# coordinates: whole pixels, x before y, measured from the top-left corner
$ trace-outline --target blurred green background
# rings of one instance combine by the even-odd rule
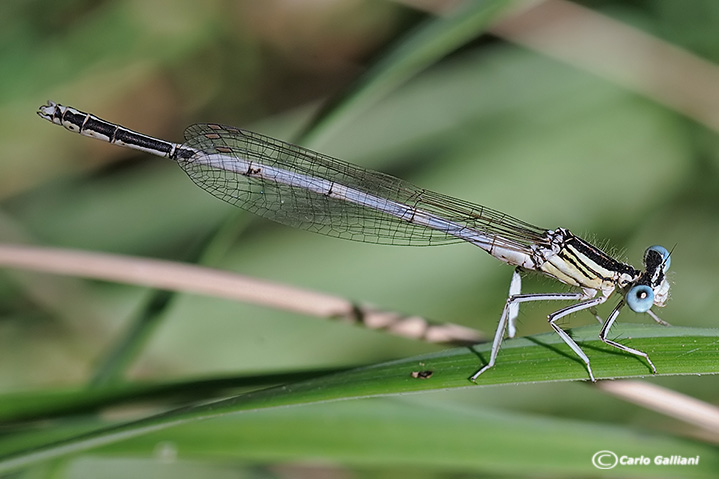
[[[466,325],[492,334],[506,297],[511,269],[469,245],[428,248],[387,247],[343,241],[294,230],[239,212],[195,187],[173,162],[79,137],[39,119],[34,111],[49,98],[162,139],[181,142],[183,128],[197,121],[222,122],[292,141],[327,102],[337,100],[382,54],[433,16],[411,2],[369,1],[34,1],[3,0],[0,10],[0,239],[7,241],[185,261],[220,225],[232,224],[202,264],[337,295],[383,308]],[[385,94],[311,144],[313,148],[345,160],[390,173],[436,191],[483,204],[546,228],[566,227],[639,267],[645,247],[657,243],[672,249],[672,297],[660,317],[679,326],[715,327],[719,223],[719,143],[715,132],[621,85],[491,35],[479,36]],[[213,298],[183,294],[174,300],[126,377],[146,381],[360,365],[432,351],[440,348],[355,327]],[[153,292],[144,288],[6,270],[0,275],[0,390],[5,393],[82,385]],[[680,424],[611,398],[580,383],[473,389],[425,395],[424,401],[586,423],[681,436]],[[592,0],[582,4],[715,63],[719,57],[719,4],[712,0],[692,2]],[[717,403],[717,378],[651,378],[653,382]],[[265,464],[256,475],[292,476],[311,466],[278,466],[288,458],[279,453],[241,456],[249,464]],[[550,330],[543,319],[552,305],[525,306],[519,319],[521,336]],[[235,471],[206,459],[185,470],[188,476]],[[392,474],[398,464],[355,464],[355,475]],[[109,463],[87,458],[68,469],[88,476]],[[556,290],[552,281],[526,279],[527,291]],[[132,465],[149,476],[157,464],[138,460]],[[347,469],[318,460],[332,474],[349,474]],[[619,322],[649,321],[625,310]],[[578,315],[570,325],[593,324],[591,315]],[[128,448],[127,456],[145,458],[149,450]],[[442,474],[446,465],[421,474]],[[513,472],[500,466],[487,472]]]

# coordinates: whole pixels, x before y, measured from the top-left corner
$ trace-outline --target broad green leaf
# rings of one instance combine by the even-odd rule
[[[347,399],[374,397],[413,392],[497,384],[515,384],[529,382],[588,379],[583,367],[557,335],[544,334],[507,341],[502,349],[497,367],[483,375],[475,386],[466,379],[481,364],[480,357],[487,358],[489,345],[485,344],[477,347],[452,349],[431,354],[363,367],[352,370],[255,391],[212,403],[185,407],[132,422],[105,427],[57,441],[44,444],[33,439],[30,433],[22,439],[33,447],[13,451],[13,440],[8,440],[0,446],[6,453],[0,461],[0,472],[82,451],[175,426],[234,413]],[[649,353],[661,375],[719,373],[719,332],[712,330],[631,326],[616,329],[615,333],[625,338],[624,343]],[[601,343],[596,337],[596,328],[583,328],[573,331],[575,339],[589,353],[597,378],[621,378],[646,376],[650,370],[637,358],[625,355]],[[426,378],[416,377],[418,372],[425,372]]]

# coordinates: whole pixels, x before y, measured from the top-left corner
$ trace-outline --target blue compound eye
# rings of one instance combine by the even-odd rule
[[[654,305],[654,292],[648,285],[634,285],[629,291],[626,296],[626,301],[629,307],[634,311],[638,313],[645,313]]]
[[[662,246],[658,245],[655,245],[648,248],[645,253],[645,262],[646,264],[646,259],[649,252],[652,251],[657,252],[662,258],[663,265],[663,270],[666,272],[669,268],[671,263],[671,259],[670,254],[668,250]]]

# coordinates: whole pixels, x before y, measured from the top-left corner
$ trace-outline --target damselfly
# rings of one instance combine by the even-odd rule
[[[473,381],[494,365],[505,334],[513,338],[520,303],[535,301],[571,301],[575,302],[548,315],[549,325],[585,364],[591,380],[596,381],[589,359],[568,333],[556,324],[560,318],[582,310],[590,310],[602,324],[599,336],[604,343],[645,359],[655,374],[656,368],[646,353],[607,338],[609,331],[625,304],[635,312],[648,314],[658,323],[666,325],[651,309],[654,305],[664,307],[670,288],[665,275],[670,265],[670,252],[662,246],[651,246],[645,251],[643,271],[617,260],[564,228],[550,230],[537,227],[495,210],[423,189],[387,174],[365,169],[310,150],[249,131],[217,124],[194,124],[185,130],[185,143],[178,144],[157,139],[108,122],[97,117],[50,101],[39,109],[38,115],[73,132],[175,160],[197,185],[224,201],[277,222],[331,236],[365,242],[396,245],[434,245],[463,241],[476,245],[502,261],[515,266],[507,298],[492,345],[489,361],[469,378]],[[579,289],[573,293],[521,294],[521,274],[523,270],[535,271]],[[595,308],[606,301],[616,290],[623,296],[604,322],[598,316]]]

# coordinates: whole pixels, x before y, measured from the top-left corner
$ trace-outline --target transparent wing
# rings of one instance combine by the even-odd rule
[[[437,216],[490,237],[497,245],[525,252],[530,244],[546,244],[545,229],[537,227],[492,209],[426,190],[387,174],[362,168],[322,154],[256,133],[217,124],[194,124],[185,131],[186,142],[183,147],[198,151],[195,155],[177,160],[180,165],[197,185],[222,200],[258,215],[283,224],[335,237],[370,243],[423,246],[443,244],[463,241],[443,229],[435,229],[405,221],[400,218],[365,206],[334,198],[302,188],[242,174],[217,165],[209,165],[201,161],[202,155],[220,154],[224,156],[284,170],[302,177],[320,178],[374,196],[410,206]]]

